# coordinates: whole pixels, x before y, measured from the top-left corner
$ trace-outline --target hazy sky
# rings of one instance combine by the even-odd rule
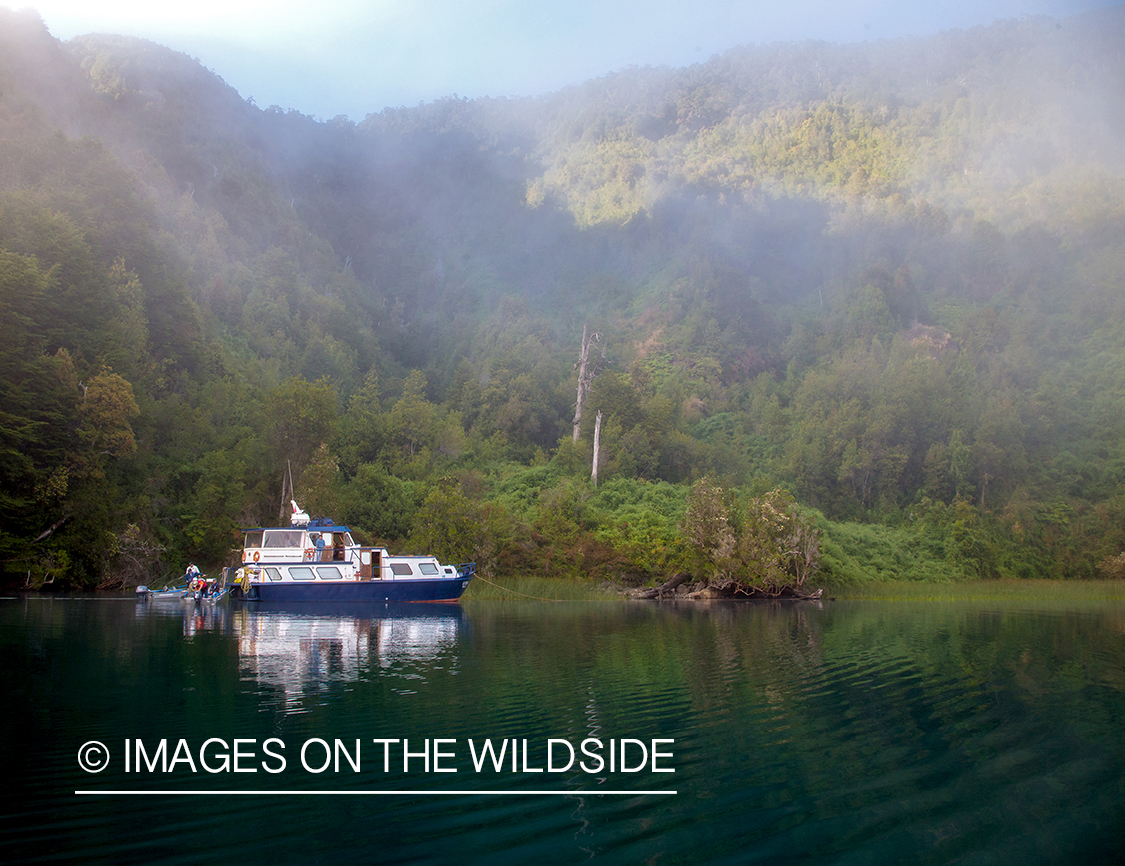
[[[95,31],[142,36],[194,57],[263,108],[274,104],[326,120],[342,113],[357,121],[387,106],[414,105],[454,94],[467,97],[533,95],[558,89],[632,65],[686,66],[737,45],[815,39],[845,43],[971,27],[998,19],[1042,14],[1059,17],[1117,4],[1114,0],[831,0],[411,0],[203,0],[159,3],[151,0],[0,0],[4,5],[35,7],[54,36],[64,39]]]

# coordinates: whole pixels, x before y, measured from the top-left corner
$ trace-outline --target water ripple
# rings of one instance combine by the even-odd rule
[[[222,613],[207,619],[145,614],[128,605],[0,606],[1,684],[12,708],[0,721],[8,744],[4,778],[18,780],[19,806],[3,816],[0,860],[200,863],[220,850],[223,860],[342,863],[378,861],[410,864],[563,862],[834,863],[1108,863],[1120,860],[1125,819],[1125,639],[1116,621],[1091,614],[998,611],[968,607],[875,604],[810,607],[705,606],[474,606],[470,612],[370,616]],[[168,772],[87,776],[76,767],[78,745],[100,738],[116,753],[125,737],[198,743],[208,737],[285,740],[291,766],[280,776]],[[468,740],[527,739],[534,770],[548,738],[586,739],[672,739],[674,773],[513,772],[510,764],[476,773],[466,755]],[[441,774],[365,760],[362,772],[304,773],[297,764],[298,744],[312,737],[368,744],[374,738],[453,739],[457,772]],[[173,791],[191,786],[209,789],[396,791],[391,796],[174,796]],[[136,799],[74,796],[79,787],[142,785],[160,793]],[[602,795],[620,789],[677,789],[673,797]],[[470,795],[455,791],[546,790],[557,796]]]

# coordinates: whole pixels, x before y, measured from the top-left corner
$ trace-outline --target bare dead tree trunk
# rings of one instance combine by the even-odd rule
[[[597,373],[597,364],[590,366],[589,361],[589,350],[592,344],[601,341],[601,333],[595,333],[587,338],[587,326],[584,325],[582,343],[579,360],[575,367],[579,372],[577,390],[576,410],[573,422],[573,442],[579,442],[581,423],[585,401],[591,384]]]
[[[600,448],[600,432],[602,421],[602,412],[599,410],[596,416],[594,438],[592,472],[592,479],[594,487],[597,488],[599,456]]]

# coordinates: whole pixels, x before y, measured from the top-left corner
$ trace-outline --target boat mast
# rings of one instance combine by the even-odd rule
[[[286,465],[286,470],[283,474],[279,516],[278,521],[279,525],[284,525],[286,521],[286,506],[289,501],[295,498],[293,490],[291,463],[287,458]]]

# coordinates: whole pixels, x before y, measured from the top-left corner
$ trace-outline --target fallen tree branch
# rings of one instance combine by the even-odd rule
[[[691,580],[692,576],[685,572],[680,572],[660,586],[635,590],[629,593],[629,598],[644,600],[661,599],[675,597],[695,600],[708,599],[777,600],[816,600],[823,597],[823,589],[808,591],[798,585],[788,584],[772,587],[750,586],[735,580],[727,580],[713,584],[709,584],[700,589],[686,593],[677,593],[677,588]]]
[[[69,515],[67,515],[44,531],[40,535],[35,538],[33,543],[46,539],[64,524],[69,519]]]

